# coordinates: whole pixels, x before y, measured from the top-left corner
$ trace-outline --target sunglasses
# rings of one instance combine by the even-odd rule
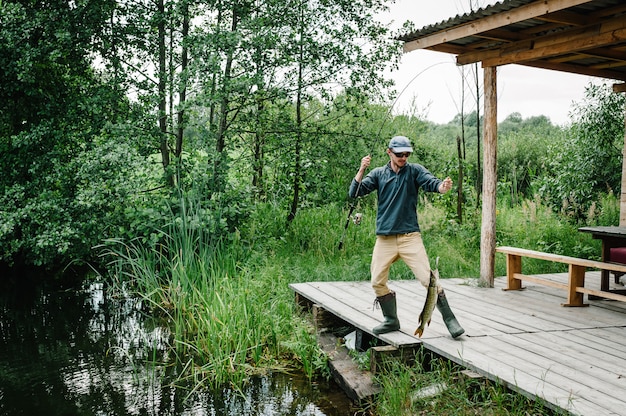
[[[392,152],[395,156],[399,158],[406,157],[408,158],[411,154],[410,152],[398,153]]]

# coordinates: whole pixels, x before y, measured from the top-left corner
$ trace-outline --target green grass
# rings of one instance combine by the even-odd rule
[[[351,224],[344,230],[348,207],[334,205],[300,211],[291,225],[286,228],[283,210],[270,204],[259,204],[247,223],[226,242],[217,242],[194,220],[203,209],[190,203],[192,214],[176,218],[162,233],[161,244],[149,247],[133,242],[111,241],[106,244],[111,261],[112,277],[119,290],[139,293],[155,314],[162,316],[173,335],[172,350],[183,370],[180,376],[198,387],[240,386],[252,374],[273,370],[297,369],[311,378],[328,377],[326,359],[317,346],[314,331],[307,317],[297,309],[289,283],[308,281],[369,281],[369,262],[375,238],[375,208],[365,200],[355,211],[364,214],[361,225]],[[386,392],[363,413],[394,415],[415,414],[547,414],[543,406],[494,383],[478,385],[459,379],[457,371],[448,363],[442,362],[427,372],[421,366],[393,367],[380,378]],[[499,245],[510,245],[590,258],[599,252],[599,244],[587,235],[576,231],[579,226],[559,217],[536,201],[525,201],[517,207],[501,206],[497,214],[497,240]],[[436,203],[423,200],[420,204],[419,216],[425,245],[432,265],[438,256],[441,278],[478,278],[480,253],[480,213],[475,210],[466,212],[462,224]],[[418,386],[428,386],[444,383],[448,388],[436,398],[409,400]],[[528,261],[524,268],[530,273],[561,271],[554,264]],[[401,261],[392,267],[391,279],[409,279],[413,276]],[[504,256],[496,256],[496,275],[505,275]]]
[[[396,362],[389,363],[386,368],[377,378],[384,391],[373,405],[373,414],[402,416],[408,415],[512,415],[526,416],[533,415],[554,415],[558,414],[544,405],[541,401],[536,401],[511,391],[504,385],[480,378],[468,377],[461,373],[463,369],[442,358],[422,355],[418,357],[418,364],[409,366]]]

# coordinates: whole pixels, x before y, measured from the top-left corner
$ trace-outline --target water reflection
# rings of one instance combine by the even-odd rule
[[[138,300],[111,298],[101,283],[90,283],[79,289],[61,289],[26,284],[3,290],[0,296],[0,415],[8,415],[245,415],[317,415],[340,416],[352,414],[350,402],[335,385],[313,385],[303,380],[281,374],[254,379],[243,391],[223,390],[218,392],[198,391],[190,395],[190,389],[173,385],[178,369],[172,363],[168,347],[170,335],[164,326],[142,313],[142,305]]]

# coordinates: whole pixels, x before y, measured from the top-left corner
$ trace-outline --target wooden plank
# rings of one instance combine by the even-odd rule
[[[359,369],[358,364],[349,356],[347,348],[338,345],[338,341],[336,337],[328,333],[322,333],[318,335],[318,341],[322,350],[326,353],[329,359],[328,364],[332,375],[336,382],[346,393],[352,400],[359,401],[379,393],[382,389],[373,381],[372,374],[368,371]]]
[[[623,390],[626,385],[626,380],[622,380],[621,386],[615,384],[614,388],[610,388],[610,380],[605,371],[591,371],[594,367],[585,367],[578,361],[583,355],[567,353],[572,343],[565,344],[561,342],[558,349],[553,348],[553,344],[545,343],[550,347],[542,347],[542,337],[545,333],[540,334],[520,334],[502,337],[493,337],[490,341],[490,345],[499,351],[501,350],[509,353],[510,359],[517,369],[541,378],[544,383],[559,387],[570,391],[574,397],[583,397],[606,410],[599,414],[604,414],[623,409],[624,403],[621,398]],[[619,392],[616,398],[615,392]]]
[[[411,280],[411,285],[412,291],[407,291],[403,290],[400,281],[390,281],[389,284],[390,289],[396,291],[397,308],[398,316],[401,326],[400,331],[409,336],[414,338],[414,343],[420,340],[417,336],[414,336],[414,332],[418,324],[418,317],[423,305],[426,292],[422,285],[416,280]],[[368,311],[374,319],[379,319],[374,326],[382,321],[382,312],[378,309],[372,309],[372,306],[374,297],[373,292],[369,284],[361,283],[368,290],[358,290],[354,288],[354,285],[348,282],[333,282],[333,291],[350,294],[350,303],[367,305]],[[425,332],[423,338],[442,336],[448,336],[448,332],[443,322],[438,313],[435,313],[431,324]],[[403,346],[410,346],[407,342]]]
[[[610,332],[610,328],[592,328],[590,329],[582,330],[575,333],[581,341],[596,348],[601,348],[607,351],[610,351],[614,354],[626,357],[626,343],[624,343],[624,339],[623,328],[618,328],[623,332],[619,334],[613,334]]]
[[[593,321],[595,325],[612,325],[619,324],[622,318],[614,313],[616,311],[626,312],[626,305],[622,304],[617,304],[613,302],[608,303],[603,301],[590,301],[589,304],[602,310],[594,311],[597,321]],[[586,311],[577,311],[566,308],[554,308],[549,306],[550,303],[542,302],[537,305],[543,305],[542,308],[551,315],[546,317],[546,319],[551,319],[555,317],[562,317],[566,320],[573,320],[570,325],[572,328],[581,327],[589,327],[589,316]],[[549,288],[539,286],[528,286],[524,292],[518,293],[518,296],[523,299],[532,296],[543,296]],[[543,310],[538,310],[533,299],[533,310],[543,314]],[[597,277],[599,272],[593,272]]]
[[[318,304],[323,305],[326,310],[334,314],[340,318],[363,331],[373,335],[372,328],[381,322],[371,316],[372,312],[364,309],[356,309],[350,305],[349,298],[345,292],[341,292],[333,291],[333,294],[325,293],[323,289],[333,287],[319,282],[305,283],[290,284],[289,287],[303,296]],[[396,347],[411,346],[416,346],[420,343],[419,339],[406,334],[400,331],[395,331],[387,334],[383,334],[376,336],[381,340]]]
[[[626,295],[623,295],[606,291],[597,290],[589,289],[582,287],[576,287],[576,291],[582,294],[594,295],[595,296],[613,300],[618,301],[626,302]]]
[[[550,407],[554,409],[564,409],[575,414],[585,415],[606,414],[606,409],[589,402],[572,400],[577,398],[570,391],[560,386],[545,382],[541,375],[545,369],[538,366],[529,367],[524,360],[512,359],[510,351],[505,353],[491,345],[492,339],[498,337],[489,337],[482,342],[474,342],[478,339],[471,339],[463,342],[463,349],[451,349],[449,343],[445,343],[443,339],[434,339],[424,343],[424,347],[428,348],[449,359],[491,380],[502,383],[510,389],[534,400],[540,398]]]
[[[562,255],[551,253],[542,252],[534,250],[505,246],[496,247],[496,252],[512,255],[526,257],[534,258],[542,260],[571,264],[592,268],[614,271],[626,272],[626,264],[610,263]]]
[[[544,285],[564,290],[568,290],[568,285],[561,283],[556,282],[532,275],[527,275],[520,273],[515,273],[512,278],[522,281],[527,281]],[[507,288],[508,291],[512,289]]]
[[[583,317],[578,321],[572,319],[572,315],[558,309],[564,309],[549,302],[537,302],[535,294],[528,292],[504,292],[487,288],[474,288],[466,293],[461,297],[455,296],[454,311],[459,311],[459,321],[466,316],[472,316],[478,314],[491,321],[509,325],[513,329],[505,332],[511,333],[522,332],[531,332],[539,330],[566,330],[576,327],[576,322],[583,322]],[[446,292],[452,292],[451,288],[446,285]],[[528,308],[530,301],[534,305],[533,309]]]
[[[533,399],[540,398],[551,408],[564,409],[576,415],[603,414],[622,414],[626,403],[623,393],[626,389],[626,306],[623,302],[603,301],[589,301],[590,308],[563,308],[554,303],[554,299],[562,296],[562,291],[549,286],[531,284],[523,291],[501,291],[507,284],[506,277],[494,279],[495,289],[472,287],[466,279],[441,279],[456,317],[466,329],[466,335],[454,340],[447,333],[440,316],[436,315],[428,331],[418,345],[453,361],[487,378],[500,381],[513,390]],[[328,311],[327,303],[342,309],[341,314],[363,321],[356,327],[376,324],[381,319],[373,318],[381,311],[372,311],[370,301],[373,297],[368,282],[326,282],[292,285],[304,292]],[[410,321],[422,307],[425,291],[417,280],[390,281],[397,293],[399,317],[410,320],[404,325],[413,329]],[[569,275],[562,273],[542,276],[545,280],[557,283],[565,282]],[[599,271],[585,274],[596,288],[599,282]],[[417,339],[399,331],[394,331],[399,336]]]
[[[555,337],[546,337],[547,333],[538,333],[534,334],[517,334],[505,339],[509,342],[515,343],[516,347],[526,350],[529,355],[542,357],[544,368],[558,373],[576,381],[577,384],[596,390],[600,385],[607,395],[611,395],[615,398],[622,398],[622,392],[626,385],[626,378],[622,378],[615,372],[623,368],[624,360],[606,352],[603,352],[592,346],[587,345],[583,347],[575,334],[559,334]],[[620,392],[616,397],[615,391]]]
[[[516,315],[515,311],[511,312],[499,305],[490,305],[486,304],[479,298],[471,298],[464,294],[458,295],[454,293],[453,286],[448,285],[446,279],[440,281],[445,288],[449,303],[459,322],[465,328],[467,336],[483,336],[489,334],[508,333],[532,330],[536,328],[525,321],[525,315],[517,315],[520,319],[519,320],[511,319],[511,317]],[[399,296],[404,296],[404,292],[410,292],[416,289],[415,281],[405,281],[395,281],[394,285],[399,288]],[[442,327],[443,322],[439,313],[435,313],[430,327]],[[491,290],[487,288],[481,289],[486,292]],[[508,313],[508,318],[502,315]],[[443,331],[448,331],[443,326]],[[428,332],[424,334],[427,336]]]

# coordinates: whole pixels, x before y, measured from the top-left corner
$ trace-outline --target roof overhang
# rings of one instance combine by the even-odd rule
[[[457,64],[462,65],[480,62],[485,67],[515,64],[604,78],[613,80],[626,81],[626,0],[506,0],[468,14],[460,15],[450,19],[398,37],[404,44],[404,52],[420,49],[438,51],[456,55]],[[623,90],[625,86],[621,84],[614,87]]]

